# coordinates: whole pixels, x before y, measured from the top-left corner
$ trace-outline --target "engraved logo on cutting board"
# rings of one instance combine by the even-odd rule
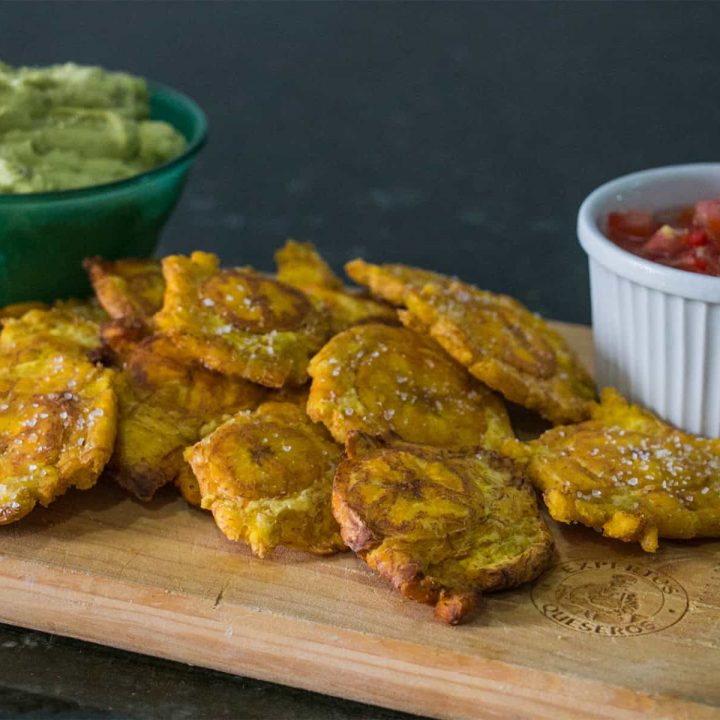
[[[554,567],[541,577],[532,590],[532,602],[546,618],[566,628],[594,635],[613,637],[631,637],[661,631],[677,623],[688,610],[688,597],[683,587],[669,575],[654,568],[630,561],[576,560],[562,563]]]

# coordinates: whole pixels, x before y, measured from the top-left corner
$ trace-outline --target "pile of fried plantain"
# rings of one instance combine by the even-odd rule
[[[720,535],[720,443],[683,434],[607,389],[597,403],[592,380],[560,335],[513,298],[484,291],[458,279],[403,265],[374,265],[358,259],[347,264],[346,273],[366,290],[348,289],[311,244],[290,241],[276,253],[277,274],[272,277],[247,267],[223,268],[216,256],[202,251],[155,260],[89,258],[85,264],[97,299],[11,306],[0,311],[0,524],[13,522],[72,488],[89,489],[103,472],[140,500],[147,501],[163,486],[174,484],[190,504],[210,512],[222,533],[265,558],[279,545],[321,555],[349,549],[406,597],[435,606],[436,618],[451,624],[459,623],[477,604],[481,593],[514,587],[538,577],[552,559],[553,543],[533,490],[540,491],[551,516],[561,522],[580,522],[654,552],[659,537],[684,538]],[[515,438],[504,399],[525,406],[556,426],[525,444]]]

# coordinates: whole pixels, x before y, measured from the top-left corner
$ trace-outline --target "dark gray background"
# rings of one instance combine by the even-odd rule
[[[226,262],[270,267],[273,249],[289,235],[314,241],[336,267],[359,253],[375,261],[399,261],[432,267],[519,297],[537,311],[567,320],[589,321],[586,265],[573,231],[577,207],[586,194],[603,181],[632,170],[669,163],[717,159],[714,145],[720,128],[718,24],[718,4],[630,3],[357,4],[339,3],[58,3],[0,4],[0,54],[10,63],[49,63],[68,59],[125,69],[174,85],[197,99],[210,117],[211,141],[199,161],[181,206],[163,235],[162,252],[203,247],[219,251]]]
[[[633,170],[670,163],[718,159],[720,52],[720,5],[699,3],[404,3],[0,3],[0,58],[13,64],[77,61],[133,71],[178,87],[193,96],[208,113],[212,139],[197,164],[184,199],[162,238],[161,252],[216,249],[227,263],[249,263],[269,270],[273,249],[289,235],[314,241],[337,268],[353,256],[427,266],[518,296],[535,310],[564,320],[589,321],[586,261],[575,240],[575,214],[581,199],[600,182]],[[390,718],[395,714],[46,636],[4,628],[0,635],[0,717],[149,717]]]

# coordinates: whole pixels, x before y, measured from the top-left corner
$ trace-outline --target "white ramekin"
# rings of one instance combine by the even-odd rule
[[[720,279],[663,266],[628,253],[609,241],[602,230],[609,212],[635,209],[650,212],[690,205],[702,199],[720,198],[720,163],[702,163],[657,168],[624,176],[602,185],[586,198],[579,210],[577,231],[579,240],[589,258],[596,377],[599,387],[614,386],[629,398],[651,409],[671,423],[689,432],[709,437],[720,437]]]

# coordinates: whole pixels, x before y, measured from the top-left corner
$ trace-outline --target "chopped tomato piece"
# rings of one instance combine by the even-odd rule
[[[674,227],[692,228],[694,221],[694,206],[684,208],[677,212],[671,223]]]
[[[643,253],[652,256],[667,257],[682,252],[685,247],[687,247],[686,241],[689,231],[682,229],[678,229],[674,228],[669,225],[664,225],[659,229],[642,246]]]
[[[634,211],[627,212],[613,212],[608,215],[608,230],[611,236],[620,240],[630,240],[641,241],[645,239],[655,231],[658,226],[658,224],[650,213]]]
[[[710,241],[710,240],[707,234],[704,230],[693,230],[688,233],[687,239],[687,243],[694,247],[701,247],[707,245]]]
[[[669,259],[663,260],[663,263],[676,268],[705,274],[716,275],[720,272],[720,266],[716,259],[700,256],[693,251],[688,251]]]
[[[695,249],[696,259],[696,265],[697,271],[712,275],[720,275],[720,253],[718,247],[714,244],[701,247]]]
[[[695,206],[693,221],[697,227],[705,229],[715,242],[720,242],[720,200],[706,200],[698,202]]]

